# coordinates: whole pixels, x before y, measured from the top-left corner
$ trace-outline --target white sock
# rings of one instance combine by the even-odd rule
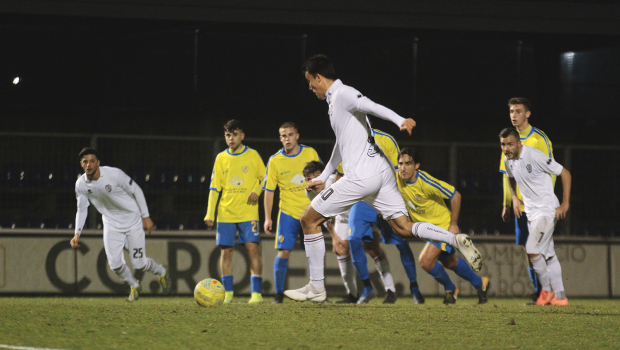
[[[555,294],[556,298],[560,299],[564,299],[566,297],[565,295],[563,283],[562,278],[562,270],[559,261],[555,255],[546,261],[548,274],[551,286]]]
[[[535,271],[538,276],[540,282],[543,290],[551,292],[551,288],[550,281],[547,269],[547,263],[543,257],[543,256],[539,254],[533,258],[529,258]]]
[[[128,265],[124,265],[120,268],[113,271],[125,282],[132,287],[135,288],[139,287],[139,283],[133,276],[130,269],[126,266]]]
[[[325,248],[325,244],[322,231],[320,233],[304,235],[304,243],[309,265],[310,283],[315,287],[324,288],[324,282]]]
[[[412,229],[413,236],[429,241],[438,242],[443,242],[452,245],[454,244],[455,235],[448,231],[430,223],[424,222],[414,223]]]
[[[378,257],[374,258],[376,269],[380,272],[384,286],[387,292],[389,290],[395,292],[395,287],[392,274],[391,276],[389,261],[383,252]]]
[[[166,269],[161,265],[156,262],[150,258],[146,258],[147,263],[144,269],[146,271],[148,271],[159,276],[164,276],[166,273]]]
[[[352,260],[350,255],[346,255],[344,256],[337,256],[339,266],[344,285],[347,291],[347,293],[357,297],[358,292],[356,284],[355,273],[354,264],[353,266]]]

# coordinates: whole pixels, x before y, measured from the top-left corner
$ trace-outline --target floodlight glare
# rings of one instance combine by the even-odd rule
[[[16,85],[20,82],[20,78],[19,77],[15,77],[13,80],[13,84]]]

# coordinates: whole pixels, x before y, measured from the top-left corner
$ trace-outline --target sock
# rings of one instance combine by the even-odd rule
[[[276,256],[274,264],[274,276],[276,293],[280,294],[284,293],[284,287],[286,275],[287,274],[288,262],[289,259],[282,258],[278,256]]]
[[[150,258],[146,258],[147,263],[144,269],[146,271],[148,271],[159,276],[164,276],[166,273],[166,269],[161,265],[156,262]]]
[[[364,288],[370,287],[371,288],[372,288],[372,284],[370,278],[368,278],[363,280]]]
[[[389,261],[383,252],[378,257],[374,258],[376,269],[380,272],[384,286],[387,292],[389,290],[395,292],[395,288],[393,278],[391,274],[390,269]]]
[[[353,264],[362,280],[366,280],[369,279],[369,273],[367,263],[367,259],[366,254],[364,250],[363,244],[361,239],[350,239],[349,242],[350,250]]]
[[[340,270],[344,285],[346,289],[348,294],[355,296],[357,296],[358,292],[355,278],[354,267],[350,255],[346,255],[344,256],[339,256],[337,257]]]
[[[436,281],[443,285],[445,290],[448,291],[453,291],[455,290],[455,286],[450,279],[449,275],[448,275],[443,266],[443,265],[438,262],[437,261],[434,267],[429,273]]]
[[[414,237],[420,238],[424,240],[436,242],[444,242],[451,245],[454,245],[454,241],[455,235],[450,232],[435,225],[425,222],[419,223],[414,223],[412,227],[412,232]]]
[[[262,277],[260,276],[252,275],[251,278],[251,292],[253,293],[257,293],[262,294]]]
[[[533,267],[537,274],[543,290],[550,292],[551,290],[550,280],[548,274],[547,268],[547,264],[543,256],[539,254],[535,257],[530,259]]]
[[[403,242],[396,245],[396,246],[400,253],[400,257],[402,264],[409,279],[411,284],[416,283],[417,281],[417,274],[415,264],[415,258],[413,253],[407,241],[403,241]]]
[[[547,260],[547,269],[550,282],[552,288],[555,294],[555,297],[559,299],[564,299],[565,295],[563,283],[562,278],[562,270],[559,261],[555,255]]]
[[[421,293],[418,286],[417,282],[412,282],[414,283],[410,283],[410,290],[412,295],[419,295]]]
[[[322,231],[318,233],[305,235],[304,236],[304,240],[306,255],[308,257],[310,280],[311,285],[320,288],[324,288],[325,244]]]
[[[454,268],[454,272],[460,277],[466,280],[471,283],[476,290],[480,290],[482,287],[482,280],[469,266],[464,260],[458,257],[458,265]]]
[[[130,287],[135,288],[139,287],[139,283],[133,276],[129,268],[125,264],[119,268],[114,270],[114,271],[121,279],[122,280],[127,283]]]
[[[528,270],[529,272],[530,278],[534,286],[534,290],[536,294],[540,294],[540,292],[542,289],[541,285],[539,281],[536,273],[533,267],[532,266],[528,266]]]
[[[226,276],[222,276],[222,283],[224,286],[226,292],[232,292],[233,290],[233,277],[232,275],[228,275]]]

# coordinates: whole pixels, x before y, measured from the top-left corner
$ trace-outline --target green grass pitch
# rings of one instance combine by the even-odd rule
[[[476,298],[459,298],[456,305],[444,306],[441,298],[428,298],[425,305],[414,305],[410,298],[400,298],[395,305],[383,305],[378,298],[365,305],[299,303],[288,300],[279,305],[273,305],[268,297],[262,305],[248,305],[247,298],[235,297],[233,304],[210,308],[200,307],[189,297],[144,297],[133,303],[126,302],[122,296],[114,297],[80,298],[58,297],[34,298],[0,297],[0,346],[65,349],[388,349],[620,349],[620,301],[611,299],[571,299],[568,307],[546,306],[525,306],[525,299],[490,299],[488,304],[478,306]]]

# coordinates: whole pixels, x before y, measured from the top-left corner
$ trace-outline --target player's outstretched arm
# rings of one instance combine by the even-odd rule
[[[388,120],[392,122],[398,126],[401,131],[407,131],[410,136],[413,130],[417,123],[411,118],[406,119],[400,116],[396,113],[390,109],[374,102],[366,97],[362,97],[357,104],[357,108],[356,109],[362,112],[376,116],[382,119]]]
[[[563,195],[562,204],[556,210],[556,219],[561,220],[559,219],[564,219],[569,208],[570,196],[571,189],[572,183],[572,176],[568,170],[564,167],[560,175],[562,181],[563,191]]]

